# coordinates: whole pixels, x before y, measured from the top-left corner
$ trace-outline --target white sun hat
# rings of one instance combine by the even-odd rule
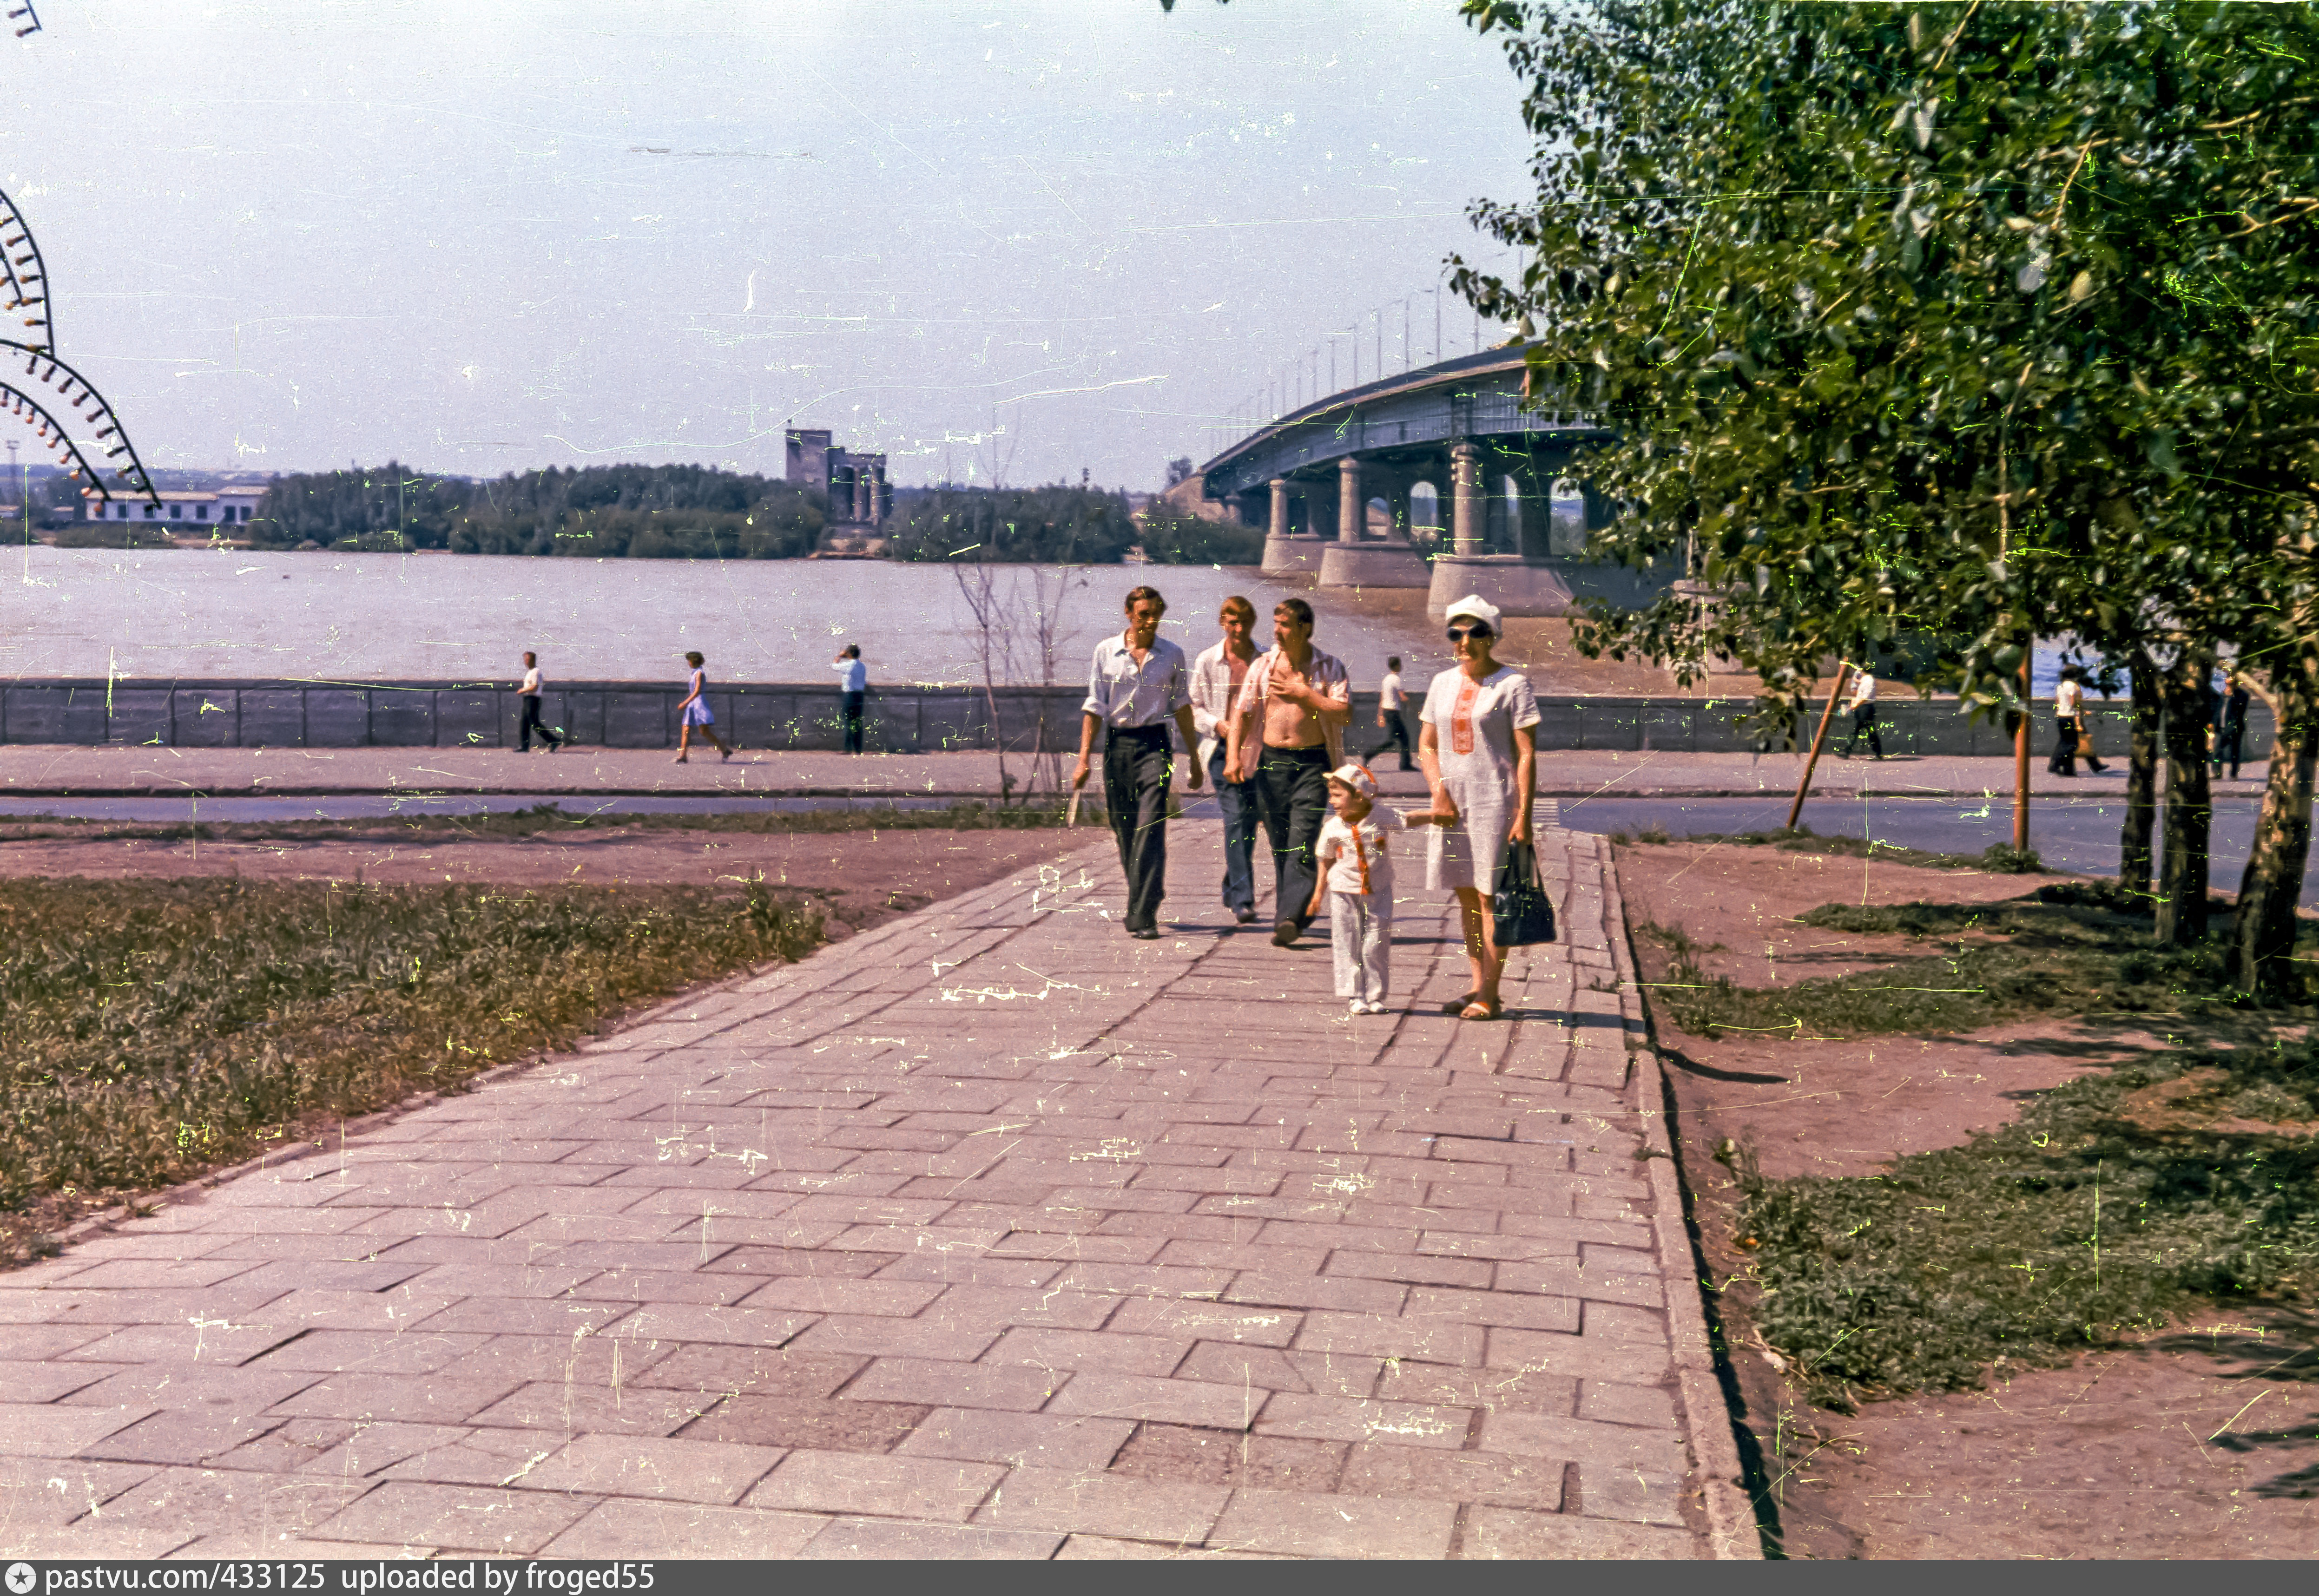
[[[1493,636],[1502,635],[1500,609],[1476,595],[1469,595],[1450,604],[1445,615],[1445,621],[1453,621],[1462,616],[1481,622]]]
[[[1375,800],[1379,791],[1372,773],[1361,763],[1349,761],[1328,773],[1327,780],[1341,783],[1364,798]]]

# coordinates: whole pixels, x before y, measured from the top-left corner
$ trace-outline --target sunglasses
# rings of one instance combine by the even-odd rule
[[[1465,641],[1470,637],[1487,639],[1494,636],[1488,627],[1477,625],[1471,627],[1449,627],[1447,631],[1447,638],[1453,643]]]

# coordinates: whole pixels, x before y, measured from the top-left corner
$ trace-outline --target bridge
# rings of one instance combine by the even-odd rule
[[[1525,360],[1518,348],[1497,348],[1431,365],[1331,394],[1268,422],[1203,465],[1201,492],[1231,507],[1242,525],[1268,528],[1263,565],[1266,575],[1311,574],[1319,586],[1427,588],[1435,616],[1451,600],[1476,591],[1511,615],[1563,615],[1578,598],[1598,595],[1642,602],[1673,578],[1589,564],[1589,536],[1610,519],[1614,509],[1579,475],[1584,452],[1611,436],[1566,389],[1524,401]]]

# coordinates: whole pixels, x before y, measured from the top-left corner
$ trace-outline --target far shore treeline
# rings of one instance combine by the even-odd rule
[[[251,547],[266,549],[447,550],[456,553],[622,558],[800,558],[813,553],[832,517],[824,494],[773,478],[690,465],[621,465],[544,470],[478,482],[421,473],[391,462],[383,467],[284,475],[272,480],[248,527]],[[1123,492],[1056,483],[1029,488],[948,487],[898,491],[893,513],[881,528],[889,559],[1117,564],[1139,543],[1158,564],[1253,564],[1261,555],[1262,533],[1180,516],[1158,500],[1140,529]]]

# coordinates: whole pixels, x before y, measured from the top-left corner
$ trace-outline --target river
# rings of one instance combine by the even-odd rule
[[[979,683],[983,635],[951,568],[877,561],[699,562],[190,549],[125,552],[33,546],[0,555],[0,676],[169,679],[509,680],[521,674],[521,652],[535,649],[552,681],[679,679],[685,650],[705,654],[713,681],[808,681],[827,679],[837,649],[858,642],[874,682]],[[1005,625],[993,641],[999,679],[1033,683],[1046,678],[1034,622],[1042,583],[1054,611],[1052,680],[1079,681],[1093,642],[1119,626],[1123,594],[1140,582],[1158,586],[1172,606],[1164,633],[1193,653],[1215,640],[1214,613],[1226,595],[1242,593],[1258,608],[1261,645],[1274,602],[1291,592],[1245,568],[1169,566],[994,567]],[[1374,686],[1389,654],[1405,655],[1413,685],[1450,662],[1414,592],[1358,605],[1314,592],[1319,645],[1343,659],[1358,687]],[[2041,646],[2035,667],[2039,693],[2051,693],[2060,653]]]

